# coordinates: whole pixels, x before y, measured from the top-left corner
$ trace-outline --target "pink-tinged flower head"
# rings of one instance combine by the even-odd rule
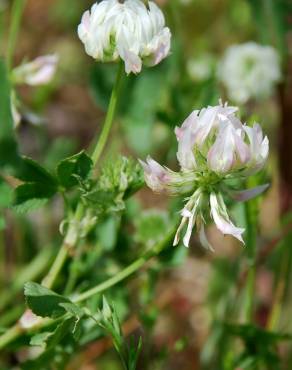
[[[52,79],[54,77],[59,59],[57,55],[44,55],[46,56],[41,56],[28,63],[19,66],[13,70],[12,76],[14,83],[19,84],[25,84],[33,86],[48,84]]]
[[[236,115],[238,107],[230,107],[221,103],[217,106],[209,107],[199,110],[195,110],[186,118],[181,127],[176,127],[175,132],[178,143],[177,158],[182,169],[178,172],[174,172],[167,168],[160,165],[149,157],[146,163],[141,162],[145,172],[145,180],[148,186],[157,193],[165,191],[172,195],[187,194],[186,203],[181,212],[182,219],[174,240],[174,246],[179,243],[181,233],[185,230],[183,241],[184,245],[188,246],[193,228],[197,228],[201,244],[211,251],[212,247],[207,240],[204,226],[208,218],[214,221],[219,231],[226,235],[231,235],[243,243],[242,235],[245,230],[234,225],[229,216],[223,198],[222,193],[238,201],[244,201],[256,196],[267,189],[267,184],[255,188],[241,191],[236,191],[229,186],[229,179],[244,178],[262,169],[267,159],[269,150],[268,138],[263,136],[261,127],[256,123],[252,128],[242,123]]]
[[[116,0],[104,0],[99,3],[94,4],[91,9],[84,13],[80,24],[78,28],[78,35],[85,47],[86,53],[98,61],[107,62],[112,62],[121,59],[125,62],[125,70],[127,74],[132,73],[136,74],[140,72],[143,64],[150,66],[155,66],[168,56],[170,49],[171,34],[169,28],[165,27],[165,20],[163,14],[157,5],[150,0],[147,7],[141,0],[126,0],[123,2]]]

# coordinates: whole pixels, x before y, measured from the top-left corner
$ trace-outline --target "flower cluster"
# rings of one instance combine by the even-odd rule
[[[185,246],[189,245],[192,229],[196,225],[202,245],[209,249],[213,249],[205,236],[204,225],[210,213],[218,229],[224,234],[229,234],[243,242],[242,236],[244,229],[236,227],[231,221],[222,194],[228,195],[238,200],[247,200],[257,195],[266,189],[267,185],[244,191],[235,191],[229,184],[232,179],[246,177],[259,171],[264,165],[268,157],[269,147],[268,138],[263,136],[260,125],[256,123],[251,127],[241,123],[236,114],[238,108],[220,104],[216,106],[193,111],[180,127],[175,130],[178,143],[177,158],[181,168],[180,172],[174,172],[167,168],[162,166],[148,156],[146,163],[141,161],[144,170],[146,182],[151,189],[157,192],[165,191],[173,195],[187,194],[186,203],[181,212],[182,220],[175,237],[174,245],[178,244],[182,230],[187,223],[187,228],[183,240]]]
[[[253,98],[257,99],[269,97],[272,93],[275,87],[276,83],[280,81],[281,77],[281,73],[279,57],[275,49],[270,46],[263,46],[253,42],[249,42],[244,44],[232,46],[226,50],[225,54],[218,68],[218,77],[227,89],[229,98],[238,103],[244,103]]]
[[[149,1],[147,7],[141,0],[126,0],[123,2],[116,0],[104,0],[99,3],[94,4],[91,9],[84,13],[81,23],[78,28],[78,33],[79,37],[84,44],[87,54],[99,61],[106,62],[116,61],[122,59],[125,63],[125,69],[128,74],[132,72],[136,74],[140,72],[142,68],[142,63],[149,66],[156,65],[169,54],[171,34],[169,28],[165,27],[165,22],[164,15],[154,2]]]

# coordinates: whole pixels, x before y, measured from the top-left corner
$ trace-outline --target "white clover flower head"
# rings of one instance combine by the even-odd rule
[[[245,103],[251,99],[259,99],[269,97],[273,92],[277,83],[281,80],[281,74],[280,59],[278,53],[273,47],[260,45],[254,42],[248,42],[240,45],[233,45],[227,49],[218,67],[218,78],[226,88],[229,98],[237,103]]]
[[[258,195],[267,189],[268,185],[263,185],[250,190],[236,191],[229,186],[230,179],[241,179],[257,172],[265,165],[269,151],[269,143],[268,138],[264,137],[259,124],[254,124],[252,128],[242,123],[236,115],[239,108],[221,104],[193,111],[180,127],[175,129],[178,142],[177,157],[181,168],[180,172],[175,172],[159,164],[148,156],[147,162],[140,161],[144,169],[145,180],[148,186],[156,192],[166,192],[173,195],[187,194],[186,203],[181,212],[182,220],[174,240],[174,245],[178,244],[183,227],[187,224],[187,228],[183,241],[185,247],[189,245],[192,229],[196,226],[199,233],[201,244],[207,248],[212,249],[206,237],[204,226],[208,217],[213,219],[218,229],[224,234],[232,235],[243,243],[242,235],[245,229],[237,227],[232,223],[225,205],[223,195],[228,196],[238,201],[244,201]]]
[[[28,63],[23,64],[15,68],[12,73],[12,79],[15,84],[25,84],[33,86],[48,84],[51,81],[55,74],[59,58],[55,55],[49,55],[41,56]]]
[[[126,73],[139,73],[142,68],[142,63],[149,66],[154,66],[161,62],[169,54],[171,35],[169,28],[165,27],[165,21],[163,13],[154,2],[149,1],[147,6],[140,0],[126,0],[123,2],[116,0],[104,0],[99,3],[94,4],[91,9],[86,11],[83,15],[81,23],[78,27],[78,35],[85,46],[86,53],[95,59],[102,62],[114,62],[120,59],[124,60]]]

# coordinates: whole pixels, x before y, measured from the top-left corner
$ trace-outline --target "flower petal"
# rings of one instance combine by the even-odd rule
[[[202,246],[206,249],[210,251],[215,252],[215,251],[212,246],[209,242],[206,235],[204,226],[204,222],[202,221],[200,225],[199,232],[199,239]]]
[[[222,197],[220,194],[211,193],[210,198],[211,214],[217,227],[224,235],[228,234],[233,236],[236,238],[244,244],[244,242],[242,238],[242,235],[245,230],[246,229],[236,227],[231,221],[228,215],[227,210]]]

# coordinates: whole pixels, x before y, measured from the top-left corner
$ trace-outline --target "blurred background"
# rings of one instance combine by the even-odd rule
[[[156,68],[146,69],[137,77],[131,75],[125,79],[119,111],[103,161],[112,161],[121,153],[136,159],[150,155],[173,170],[177,169],[174,128],[182,123],[192,110],[215,104],[221,99],[240,106],[241,119],[260,122],[270,141],[270,158],[263,176],[271,185],[261,204],[258,243],[257,286],[257,323],[264,328],[268,325],[271,309],[276,296],[284,302],[276,330],[292,331],[291,317],[292,195],[292,32],[292,14],[290,0],[159,0],[173,35],[171,55]],[[193,237],[189,250],[181,246],[168,250],[128,281],[112,289],[109,295],[116,305],[126,335],[143,335],[143,349],[138,369],[145,370],[165,369],[170,370],[223,369],[228,360],[228,342],[241,347],[240,340],[226,335],[223,322],[226,318],[238,320],[242,299],[242,289],[247,267],[239,261],[244,249],[234,239],[222,236],[210,225],[207,233],[217,252],[208,254]],[[77,34],[77,27],[84,11],[91,6],[92,0],[27,0],[15,55],[14,66],[46,54],[58,54],[59,60],[56,74],[51,84],[36,87],[20,86],[16,88],[16,105],[21,118],[17,128],[18,140],[22,153],[53,169],[57,161],[84,148],[89,148],[96,133],[101,127],[116,73],[117,65],[96,63],[86,55]],[[72,286],[82,290],[87,283],[92,285],[113,274],[163,237],[169,224],[180,208],[180,200],[154,194],[145,187],[128,201],[123,212],[105,216],[87,241],[85,251],[71,264],[66,265],[58,287],[68,284],[68,276],[74,276]],[[0,207],[4,217],[0,238],[0,327],[6,328],[17,319],[23,309],[22,284],[28,280],[39,281],[47,269],[62,239],[58,229],[63,216],[62,200],[56,197],[44,208],[25,214],[3,209],[10,193],[1,185]],[[250,42],[274,46],[279,58],[281,77],[267,96],[251,98],[241,104],[231,99],[218,71],[228,46]],[[113,370],[120,369],[120,364],[109,340],[98,330],[91,330],[82,340],[82,347],[70,349],[64,362],[68,369],[90,369]],[[11,1],[0,0],[0,54],[4,55],[8,37]],[[20,361],[27,360],[36,355],[29,350],[0,355],[0,369],[10,369]],[[283,369],[292,369],[292,350],[288,342],[280,346]],[[244,227],[244,209],[241,203],[232,207],[232,216]],[[33,277],[29,268],[33,262]]]

